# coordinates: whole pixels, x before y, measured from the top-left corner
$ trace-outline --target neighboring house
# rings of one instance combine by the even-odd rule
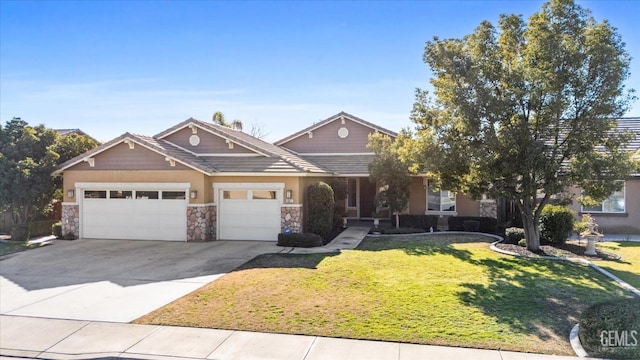
[[[368,180],[368,166],[374,156],[367,146],[369,133],[380,132],[395,138],[395,133],[349,114],[342,112],[272,144],[242,132],[211,123],[188,119],[152,137],[127,133],[61,165],[56,174],[64,176],[63,233],[86,238],[140,239],[181,241],[236,240],[276,240],[277,234],[287,228],[295,232],[302,231],[305,189],[309,184],[333,177],[345,178],[348,185],[348,197],[345,204],[350,218],[369,218],[376,209],[375,198],[379,188]],[[462,215],[478,216],[483,205],[464,196],[442,191],[435,192],[428,190],[426,178],[417,176],[413,178],[408,212],[413,214]],[[495,217],[494,202],[488,205]]]
[[[599,226],[599,231],[606,233],[627,234],[640,234],[640,168],[634,173],[625,179],[621,179],[624,183],[623,188],[619,191],[615,192],[600,204],[592,207],[583,207],[578,202],[574,202],[570,207],[580,215],[587,213],[591,215]],[[634,153],[636,158],[640,160],[640,117],[633,118],[624,118],[618,119],[618,128],[622,130],[632,130],[636,135],[636,139],[628,144],[627,150]],[[575,190],[575,196],[579,195],[579,190]]]
[[[92,139],[99,145],[102,143],[100,142],[86,133],[80,129],[55,129],[56,132],[61,136],[66,136],[74,134],[81,135],[88,137]]]

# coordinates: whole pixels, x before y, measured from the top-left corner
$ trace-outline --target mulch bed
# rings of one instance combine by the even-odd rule
[[[544,256],[571,258],[581,258],[589,260],[608,260],[612,261],[619,260],[620,256],[614,253],[596,249],[598,256],[592,256],[584,255],[586,248],[587,241],[579,241],[569,241],[563,245],[554,246],[548,245],[540,245],[540,251],[536,253],[530,251],[525,247],[514,244],[499,243],[494,246],[500,249],[516,253],[521,256],[532,257],[536,258]]]

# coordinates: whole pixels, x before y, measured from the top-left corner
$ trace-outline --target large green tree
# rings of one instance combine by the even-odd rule
[[[374,152],[375,156],[373,160],[369,165],[370,180],[384,189],[378,194],[378,201],[379,205],[388,206],[389,210],[396,216],[396,227],[399,227],[399,214],[406,209],[409,201],[411,179],[409,171],[409,167],[399,152],[399,148],[404,144],[403,139],[407,139],[404,132],[399,135],[398,139],[394,141],[387,135],[376,133],[369,135],[368,147]]]
[[[634,92],[625,88],[624,81],[628,78],[630,58],[616,29],[606,21],[596,22],[587,10],[569,0],[551,0],[525,22],[520,15],[501,15],[497,28],[485,20],[472,33],[460,39],[440,39],[435,37],[425,45],[424,60],[432,70],[433,95],[418,89],[411,119],[417,124],[417,138],[422,154],[421,165],[436,176],[444,188],[468,193],[476,197],[486,194],[494,198],[506,198],[514,201],[522,214],[528,249],[539,251],[539,220],[541,212],[553,195],[566,194],[571,186],[580,186],[589,199],[602,199],[621,186],[617,181],[631,174],[633,164],[623,147],[634,135],[615,131],[616,118],[624,115]]]
[[[52,200],[56,187],[51,173],[55,170],[59,156],[52,148],[58,135],[54,130],[47,129],[42,125],[32,127],[19,118],[14,118],[4,126],[0,125],[0,210],[10,212],[14,224],[26,223],[45,208]]]
[[[59,164],[97,146],[96,142],[87,136],[79,135],[59,136],[55,130],[48,129],[41,125],[33,127],[20,118],[13,118],[4,125],[0,125],[0,211],[9,211],[14,224],[20,224],[27,223],[47,209],[57,193],[61,194],[61,179],[57,179],[51,176]]]

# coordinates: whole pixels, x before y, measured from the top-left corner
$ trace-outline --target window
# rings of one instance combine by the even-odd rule
[[[106,199],[107,197],[107,193],[106,191],[86,190],[84,192],[84,198],[87,199]]]
[[[253,190],[252,193],[252,199],[257,200],[273,200],[277,199],[276,195],[276,191],[260,190]]]
[[[443,190],[435,191],[431,188],[428,188],[428,211],[443,212],[456,212],[456,197],[455,193],[447,190]]]
[[[109,198],[112,199],[132,199],[132,191],[110,191],[109,194]]]
[[[162,199],[165,200],[182,200],[186,199],[186,193],[183,191],[162,191]]]
[[[582,206],[582,212],[586,212],[589,213],[593,212],[604,213],[625,213],[625,190],[624,185],[621,190],[613,192],[611,195],[600,204],[596,206]]]
[[[159,199],[159,192],[157,191],[136,191],[136,199],[145,199],[143,200],[150,199]]]
[[[357,179],[353,178],[351,178],[347,180],[347,184],[348,198],[347,206],[353,208],[357,207]]]
[[[232,200],[244,200],[248,199],[248,196],[247,191],[228,190],[224,190],[226,191],[223,191],[223,199]]]

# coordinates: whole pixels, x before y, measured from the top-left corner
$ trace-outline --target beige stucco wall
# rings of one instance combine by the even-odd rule
[[[411,183],[409,205],[409,214],[417,215],[421,215],[425,214],[426,208],[426,189],[424,185],[423,178],[419,177],[413,177]]]
[[[478,200],[474,200],[467,195],[458,193],[456,196],[456,209],[458,216],[480,216],[480,203]]]
[[[195,199],[190,199],[190,204],[200,204],[205,203],[204,196],[199,195],[206,192],[206,176],[196,171],[190,170],[175,170],[171,171],[153,170],[141,170],[137,171],[121,170],[68,170],[63,173],[64,193],[64,202],[75,202],[75,199],[68,198],[67,190],[71,189],[75,189],[76,182],[120,182],[143,183],[165,183],[169,182],[180,183],[191,183],[190,190],[196,190],[199,196]]]
[[[599,226],[599,230],[604,233],[621,234],[631,234],[640,235],[640,178],[630,178],[625,181],[625,213],[615,214],[605,214],[591,213],[596,222]],[[575,201],[569,206],[578,214],[578,218],[582,215],[580,202]],[[575,199],[580,194],[580,190],[575,187],[572,191]]]

